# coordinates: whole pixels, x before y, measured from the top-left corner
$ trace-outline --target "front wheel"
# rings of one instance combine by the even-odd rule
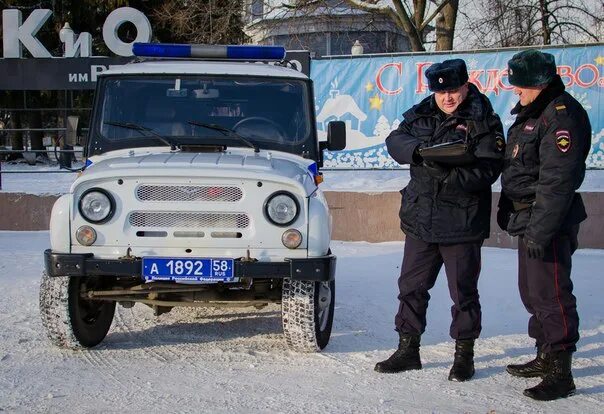
[[[115,302],[86,300],[81,293],[95,286],[97,280],[93,278],[75,277],[50,277],[44,272],[40,287],[40,300],[39,304],[42,323],[52,343],[62,348],[79,349],[93,347],[102,341],[108,332],[112,322],[115,311]]]
[[[282,299],[282,321],[284,334],[289,347],[294,350],[304,352],[317,352],[323,349],[328,344],[332,329],[335,301],[335,280],[327,282],[297,281],[287,277],[283,282]]]

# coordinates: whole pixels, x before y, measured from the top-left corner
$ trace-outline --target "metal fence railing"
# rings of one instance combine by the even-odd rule
[[[76,160],[75,155],[83,153],[83,149],[60,149],[56,146],[43,150],[34,150],[30,149],[18,150],[14,150],[0,149],[0,190],[2,190],[3,175],[10,174],[45,174],[68,173],[75,173],[81,170],[78,168],[72,168],[72,162]],[[58,169],[48,169],[44,170],[36,169],[23,169],[23,168],[7,170],[2,168],[3,163],[2,158],[4,154],[21,154],[26,162],[30,165],[35,165],[37,161],[37,156],[44,153],[53,155],[54,161],[49,155],[48,161],[56,165]]]

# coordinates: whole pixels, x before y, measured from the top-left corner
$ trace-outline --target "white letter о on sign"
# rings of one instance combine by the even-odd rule
[[[150,23],[146,16],[142,12],[130,7],[123,7],[115,10],[108,16],[103,26],[103,38],[105,43],[110,50],[116,54],[122,56],[132,56],[132,43],[137,42],[150,42],[152,35],[152,31]],[[118,36],[118,30],[124,22],[130,22],[136,27],[137,33],[136,39],[131,43],[123,42]]]

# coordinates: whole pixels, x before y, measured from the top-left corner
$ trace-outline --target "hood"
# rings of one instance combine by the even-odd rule
[[[88,167],[73,185],[72,190],[83,181],[112,178],[122,176],[161,177],[165,178],[174,177],[202,178],[219,176],[226,178],[285,182],[297,186],[302,187],[307,196],[317,189],[311,169],[314,161],[302,158],[295,155],[276,151],[262,151],[255,153],[250,149],[236,149],[218,153],[172,152],[168,150],[162,151],[155,148],[138,148],[134,150],[124,150],[107,153],[97,157],[91,157],[87,163]]]

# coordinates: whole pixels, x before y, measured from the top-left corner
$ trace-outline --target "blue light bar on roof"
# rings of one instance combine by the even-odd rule
[[[198,45],[176,44],[148,43],[134,43],[133,48],[133,54],[137,56],[154,57],[193,58],[222,59],[264,60],[283,60],[285,56],[285,48],[281,46],[239,45]]]

